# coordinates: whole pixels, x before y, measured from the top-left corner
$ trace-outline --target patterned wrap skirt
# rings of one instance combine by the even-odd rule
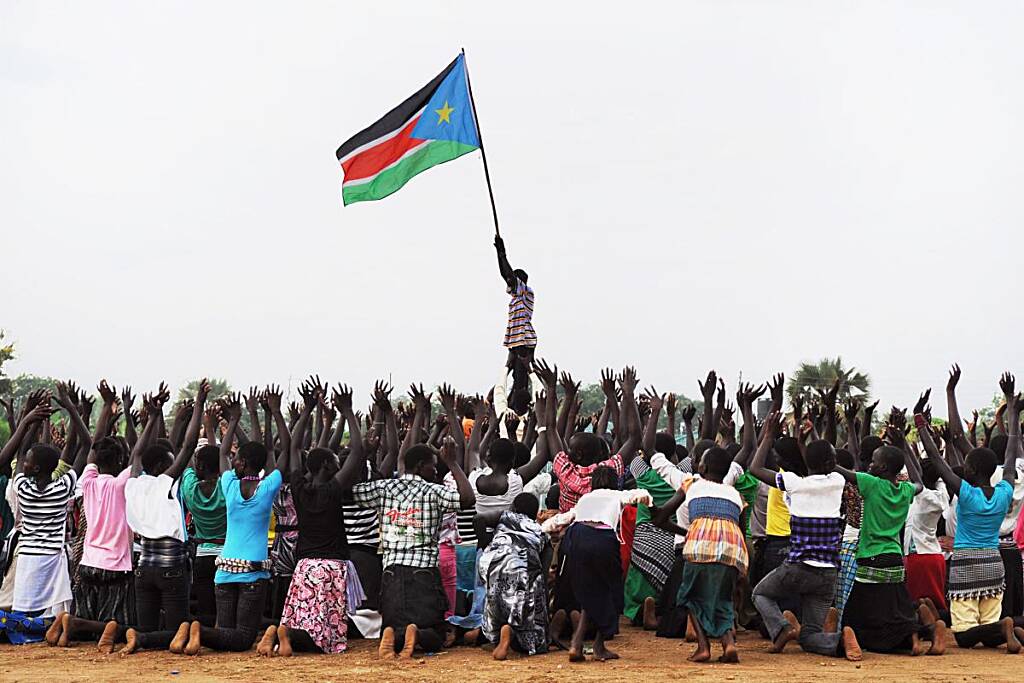
[[[997,548],[989,549],[954,549],[949,561],[948,593],[950,600],[974,600],[1001,596],[1005,589],[1005,574],[1002,558]]]
[[[282,613],[281,625],[305,631],[324,653],[341,653],[347,649],[347,577],[350,564],[344,560],[314,559],[303,558],[296,564]]]

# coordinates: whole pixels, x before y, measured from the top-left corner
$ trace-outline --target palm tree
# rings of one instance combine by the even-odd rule
[[[837,355],[836,359],[824,358],[815,363],[802,363],[788,381],[786,390],[790,402],[799,397],[806,404],[819,398],[818,391],[827,391],[834,383],[836,379],[840,379],[838,398],[841,404],[853,397],[864,403],[869,399],[870,380],[868,375],[857,371],[855,367],[844,368],[842,358]]]

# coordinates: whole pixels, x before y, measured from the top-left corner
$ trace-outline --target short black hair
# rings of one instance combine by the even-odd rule
[[[1000,433],[992,437],[990,441],[986,446],[996,454],[998,460],[1001,461],[1005,459],[1005,453],[1008,442],[1008,435]]]
[[[976,476],[976,483],[979,485],[988,485],[998,465],[999,459],[995,451],[986,447],[972,449],[965,458],[965,465],[969,466]]]
[[[779,465],[783,470],[792,472],[802,476],[807,476],[806,466],[800,451],[799,444],[795,438],[787,436],[781,436],[775,440],[773,448],[778,456]]]
[[[570,451],[579,457],[579,464],[586,466],[600,462],[607,446],[606,442],[598,436],[592,433],[584,432],[577,432],[570,437]]]
[[[834,468],[836,452],[833,446],[828,440],[820,439],[811,442],[806,448],[805,459],[808,470],[816,474],[820,474],[830,472]]]
[[[245,467],[252,471],[259,471],[265,467],[267,458],[267,450],[264,444],[258,441],[250,441],[240,446],[237,452],[238,456],[243,462]]]
[[[934,489],[940,477],[939,469],[935,464],[933,459],[931,457],[922,459],[921,463],[922,473],[922,479],[925,486],[930,489]]]
[[[306,467],[311,474],[315,474],[319,472],[326,462],[336,458],[335,454],[327,448],[317,447],[310,450],[306,459]]]
[[[875,435],[870,435],[861,440],[860,445],[860,460],[865,463],[870,462],[875,451],[884,445],[881,438]]]
[[[525,443],[519,442],[518,441],[513,443],[514,456],[513,467],[516,468],[521,467],[529,462],[532,456],[530,449]]]
[[[852,470],[855,469],[855,464],[853,454],[848,450],[844,448],[836,449],[836,460],[837,464],[846,469]]]
[[[513,499],[511,507],[513,511],[527,516],[535,520],[539,511],[539,500],[532,494],[523,492],[519,494]]]
[[[675,444],[675,455],[678,462],[689,456],[689,449],[685,445],[681,444]]]
[[[495,465],[496,468],[505,471],[509,469],[513,466],[515,458],[515,453],[514,442],[506,438],[497,438],[488,449],[487,460]]]
[[[710,480],[722,482],[728,473],[733,459],[725,449],[716,446],[708,449],[704,452],[702,460],[704,464],[704,471]]]
[[[592,471],[591,478],[591,490],[606,489],[618,489],[618,475],[613,468],[605,466],[599,466]]]
[[[426,444],[418,444],[409,448],[405,455],[405,468],[406,472],[413,472],[419,469],[425,463],[438,456],[434,448]]]
[[[675,454],[676,450],[676,446],[675,441],[672,436],[664,432],[658,432],[655,436],[655,451],[663,454],[667,456],[671,456]]]
[[[219,471],[220,467],[220,448],[211,444],[206,444],[195,451],[195,458],[198,470],[209,473],[215,473]]]
[[[110,471],[123,468],[125,451],[120,441],[112,437],[107,436],[99,440],[93,447],[96,452],[96,463],[99,470]]]
[[[891,476],[895,476],[901,471],[904,465],[904,452],[900,449],[893,446],[884,445],[875,451],[876,454],[880,455],[886,471]]]
[[[525,284],[528,280],[528,275],[525,270],[521,269],[515,269],[513,272],[516,278],[517,278]]]
[[[56,468],[61,456],[61,452],[53,446],[48,444],[37,443],[29,449],[37,463],[40,475],[50,475]]]
[[[173,461],[173,456],[171,451],[161,443],[157,442],[146,447],[141,454],[141,462],[144,472],[152,476],[157,476],[161,474],[170,466]]]
[[[708,439],[701,439],[695,443],[691,452],[691,471],[696,472],[703,455],[704,455],[706,451],[716,446],[715,441]]]

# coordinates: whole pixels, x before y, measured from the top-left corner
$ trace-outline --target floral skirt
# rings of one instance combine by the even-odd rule
[[[296,564],[282,613],[281,625],[305,631],[319,648],[325,653],[343,653],[347,647],[347,582],[348,564],[345,560],[302,559]]]

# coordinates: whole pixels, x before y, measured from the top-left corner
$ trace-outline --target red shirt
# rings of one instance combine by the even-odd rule
[[[580,498],[591,491],[591,474],[599,467],[610,467],[621,477],[624,470],[622,456],[617,454],[602,462],[593,465],[583,466],[573,463],[565,452],[560,452],[553,461],[552,470],[558,481],[560,489],[559,494],[559,512],[565,512],[574,507]]]

